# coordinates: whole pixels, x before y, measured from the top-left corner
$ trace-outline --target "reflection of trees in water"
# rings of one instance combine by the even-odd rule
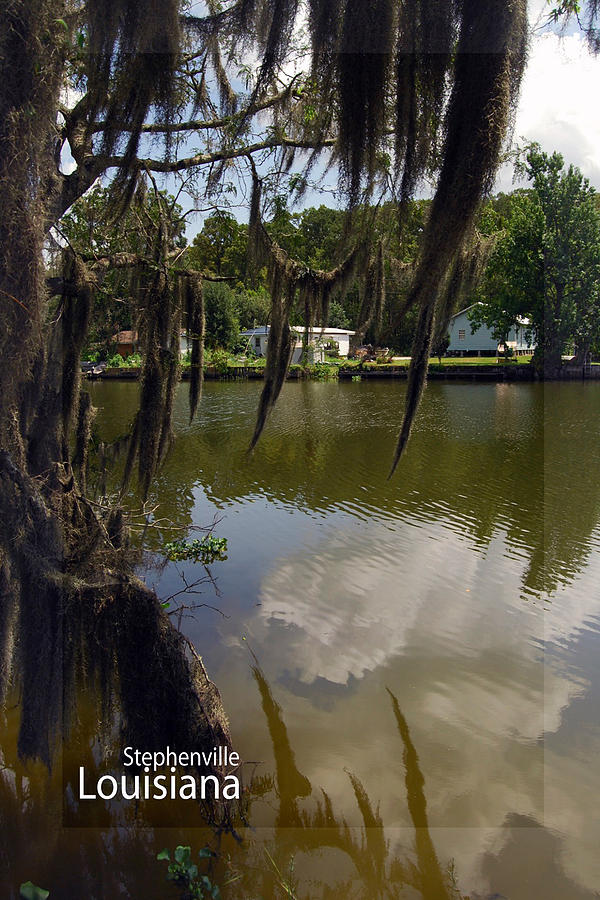
[[[536,820],[529,816],[514,813],[508,815],[504,824],[506,839],[499,854],[485,853],[482,862],[482,870],[485,877],[496,886],[500,897],[521,898],[528,892],[532,877],[532,864],[537,872],[545,872],[544,892],[535,892],[537,896],[543,896],[544,900],[597,900],[599,893],[581,886],[562,869],[563,850],[560,838],[545,828],[541,828]]]
[[[414,833],[414,847],[404,853],[389,845],[379,813],[356,774],[348,773],[362,821],[361,827],[349,827],[344,819],[335,813],[330,797],[321,789],[322,800],[315,797],[313,810],[306,809],[306,798],[312,787],[298,769],[281,710],[257,661],[253,671],[259,690],[273,749],[275,764],[276,823],[273,838],[268,848],[279,872],[286,872],[290,860],[300,854],[309,854],[296,861],[296,870],[309,887],[299,887],[293,897],[315,900],[317,896],[331,900],[375,900],[418,895],[425,900],[467,900],[456,886],[454,863],[444,867],[438,857],[429,829],[424,777],[407,721],[393,692],[387,688],[401,743],[407,806]],[[492,890],[491,894],[470,893],[471,900],[493,900],[504,896],[530,900],[533,895],[553,900],[592,900],[596,895],[576,883],[562,868],[561,840],[530,817],[508,814],[504,823],[507,838],[498,854],[487,852],[482,857],[482,875]],[[241,897],[255,896],[248,889],[261,890],[264,897],[289,896],[275,891],[278,879],[263,869],[261,876],[243,883]],[[325,875],[318,894],[310,860],[324,860]],[[340,852],[351,864],[335,883],[333,877],[341,868],[339,857],[322,856],[327,850]]]
[[[289,385],[251,460],[246,455],[258,385],[223,383],[208,386],[199,422],[191,429],[184,420],[183,395],[178,399],[177,441],[152,496],[174,521],[191,523],[195,499],[192,485],[201,483],[209,499],[219,507],[260,495],[283,504],[326,514],[341,508],[359,515],[430,522],[441,521],[485,547],[498,532],[505,533],[510,546],[527,561],[523,582],[526,593],[548,593],[577,576],[589,555],[590,541],[600,519],[600,479],[590,476],[597,467],[600,396],[599,385],[431,385],[423,404],[413,442],[394,480],[385,480],[396,434],[392,427],[402,395],[401,384],[358,385],[305,383]]]
[[[384,824],[359,778],[353,772],[348,774],[362,821],[361,828],[351,828],[344,819],[335,813],[330,797],[321,789],[322,800],[317,800],[313,812],[301,807],[298,801],[311,793],[311,784],[298,770],[280,708],[260,667],[256,663],[253,673],[259,689],[275,757],[275,784],[278,804],[273,847],[270,851],[279,871],[284,871],[287,861],[299,852],[320,852],[327,848],[341,851],[352,863],[355,872],[344,885],[323,887],[323,896],[385,898],[398,896],[403,887],[410,887],[418,891],[424,900],[460,900],[461,895],[455,887],[449,870],[442,871],[429,831],[424,790],[425,782],[407,724],[394,694],[388,690],[402,745],[409,813],[415,832],[415,861],[400,858],[392,853],[384,832]]]
[[[4,768],[0,775],[0,861],[7,877],[3,896],[13,897],[19,882],[31,879],[49,888],[54,900],[75,896],[148,898],[168,896],[165,885],[156,886],[162,876],[151,862],[159,845],[191,842],[190,830],[184,828],[153,834],[151,830],[131,827],[141,813],[133,802],[118,813],[122,825],[116,828],[108,806],[101,803],[83,819],[87,827],[63,827],[63,803],[73,803],[74,773],[83,764],[93,783],[94,775],[106,770],[106,760],[97,759],[97,711],[93,704],[83,705],[70,744],[64,748],[62,765],[49,774],[40,766],[25,767],[16,753],[17,709],[11,711],[3,747]],[[460,897],[447,873],[442,872],[428,829],[423,777],[407,725],[394,695],[389,692],[404,749],[404,762],[409,811],[415,830],[415,863],[391,853],[382,820],[357,775],[348,774],[363,825],[356,829],[335,813],[331,799],[323,790],[310,811],[299,802],[311,796],[311,783],[298,770],[281,711],[258,664],[253,669],[275,756],[275,777],[256,778],[250,786],[250,806],[254,786],[276,806],[275,827],[265,842],[269,856],[263,856],[263,845],[250,839],[238,845],[225,835],[214,878],[225,880],[229,852],[241,877],[224,896],[247,898],[249,891],[258,891],[265,897],[279,897],[278,879],[268,859],[282,872],[297,853],[318,854],[336,849],[350,861],[351,867],[335,885],[328,876],[320,887],[323,897],[395,897],[404,885],[413,887],[426,900],[448,900]],[[310,862],[306,861],[300,874],[311,880]],[[340,868],[340,859],[333,861],[334,871]],[[316,896],[300,892],[297,896]]]
[[[129,803],[124,827],[106,827],[114,820],[104,806],[89,823],[100,827],[63,827],[63,798],[69,795],[69,772],[84,764],[90,773],[107,770],[98,753],[97,710],[90,704],[82,705],[71,743],[64,748],[63,775],[58,765],[50,776],[41,764],[24,766],[17,754],[18,711],[10,708],[3,734],[3,766],[0,772],[0,895],[16,900],[17,885],[29,879],[51,890],[51,900],[87,897],[108,900],[121,896],[135,900],[165,900],[178,894],[164,882],[164,869],[154,861],[158,849],[191,843],[196,850],[210,842],[221,850],[210,877],[223,886],[233,873],[240,878],[221,890],[224,900],[246,900],[250,897],[344,900],[374,900],[417,895],[426,900],[463,900],[451,869],[440,862],[429,829],[424,776],[408,725],[395,694],[387,690],[401,743],[407,806],[414,833],[414,846],[404,851],[389,844],[379,812],[357,775],[348,772],[350,785],[361,817],[361,826],[349,826],[323,789],[319,797],[306,777],[300,772],[280,707],[257,661],[253,670],[274,753],[275,774],[254,777],[249,787],[249,805],[266,802],[274,808],[274,825],[258,834],[248,829],[241,845],[228,833],[216,839],[214,830],[179,826],[155,830],[132,826],[145,821],[143,811]],[[593,895],[573,882],[560,867],[559,841],[532,819],[512,815],[507,818],[507,840],[498,854],[485,853],[481,871],[488,882],[511,897],[524,897],[535,876],[548,900],[592,900]],[[286,893],[282,881],[290,885],[289,868],[293,858],[300,886]]]
[[[385,481],[395,438],[394,428],[404,386],[391,383],[357,385],[306,383],[289,385],[251,460],[246,455],[259,384],[209,384],[198,423],[188,427],[183,392],[177,399],[176,444],[151,495],[175,522],[191,524],[195,500],[193,486],[200,482],[217,507],[261,494],[284,504],[325,513],[341,508],[392,518],[403,516],[426,522],[443,520],[485,547],[497,531],[505,532],[510,546],[528,561],[522,583],[527,593],[549,593],[570,582],[581,570],[589,554],[591,538],[600,520],[600,479],[594,476],[598,460],[600,393],[598,384],[564,384],[430,385],[421,410],[412,446],[393,481]],[[128,414],[133,385],[99,385],[106,395],[105,405],[115,407],[101,419],[100,427],[113,439],[118,435],[119,409]]]

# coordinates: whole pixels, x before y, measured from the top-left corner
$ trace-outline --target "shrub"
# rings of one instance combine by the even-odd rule
[[[333,364],[321,363],[315,363],[314,365],[307,367],[307,370],[310,374],[310,376],[316,379],[323,380],[330,378],[338,378],[338,366]]]
[[[239,335],[237,339],[234,342],[231,349],[234,354],[240,356],[242,355],[248,358],[255,358],[256,355],[247,336]]]
[[[207,352],[207,364],[213,366],[218,374],[224,375],[228,374],[229,366],[229,356],[226,350],[220,348],[216,348]]]
[[[123,358],[120,354],[115,354],[107,360],[107,368],[119,368],[125,365]]]

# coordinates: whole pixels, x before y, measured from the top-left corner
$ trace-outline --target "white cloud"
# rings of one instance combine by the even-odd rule
[[[458,858],[462,884],[489,894],[489,886],[481,870],[481,854],[493,845],[497,853],[510,838],[508,830],[496,827],[517,812],[560,834],[566,852],[560,862],[571,877],[591,890],[598,882],[599,864],[592,850],[600,837],[600,827],[589,816],[600,785],[600,772],[586,763],[600,753],[600,734],[592,728],[570,736],[574,752],[565,753],[559,740],[547,748],[542,740],[560,729],[566,709],[589,688],[584,676],[548,650],[573,642],[600,609],[597,572],[592,566],[565,588],[556,591],[546,609],[519,596],[526,559],[511,552],[506,536],[499,530],[483,553],[475,553],[470,539],[438,524],[397,523],[394,531],[373,520],[352,533],[352,542],[341,528],[320,536],[315,554],[306,547],[280,556],[264,569],[258,605],[243,631],[265,667],[288,727],[300,770],[311,781],[315,794],[321,786],[350,825],[358,824],[355,801],[348,789],[346,769],[359,775],[372,799],[379,801],[387,837],[406,845],[410,837],[399,744],[384,687],[394,689],[410,727],[425,777],[429,820],[440,859]],[[256,687],[246,679],[243,656],[234,672],[230,653],[224,671],[215,672],[233,721],[244,721],[252,759],[267,760],[264,771],[271,771],[263,724],[255,714]],[[236,623],[228,634],[232,645],[240,626]],[[536,884],[546,886],[546,875],[538,872]]]
[[[593,57],[588,51],[584,37],[580,33],[569,34],[561,38],[557,34],[547,33],[533,37],[529,60],[522,87],[514,133],[514,142],[537,141],[547,152],[558,151],[564,156],[566,164],[574,163],[596,188],[600,190],[600,120],[596,99],[600,76],[600,57]],[[506,165],[500,171],[496,186],[497,190],[512,190],[512,165]]]

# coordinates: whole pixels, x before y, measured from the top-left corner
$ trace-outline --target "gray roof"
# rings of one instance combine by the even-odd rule
[[[258,327],[250,329],[245,330],[240,332],[241,335],[249,336],[260,335],[264,335],[268,334],[270,326],[258,326]]]
[[[325,326],[316,325],[310,328],[310,332],[314,334],[322,332],[329,334],[352,335],[356,333],[353,330],[343,329]],[[251,329],[247,329],[240,332],[241,335],[248,336],[267,335],[270,329],[270,325],[262,325]],[[292,330],[299,331],[303,331],[305,326],[292,326]]]
[[[451,320],[459,316],[473,308],[478,305],[485,305],[480,301],[478,301],[457,312],[450,317]],[[517,315],[516,320],[517,324],[521,326],[527,326],[531,325],[531,320]]]
[[[457,312],[450,317],[450,319],[453,319],[462,314],[473,308],[477,305],[484,305],[479,302],[471,304],[467,307]]]

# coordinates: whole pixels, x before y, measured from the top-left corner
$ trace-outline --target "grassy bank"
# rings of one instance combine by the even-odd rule
[[[324,362],[305,366],[291,364],[288,375],[289,380],[300,380],[305,379],[324,380],[362,376],[373,377],[382,376],[406,378],[410,359],[395,359],[377,362],[329,358]],[[430,358],[429,375],[468,376],[477,374],[504,377],[511,371],[525,377],[531,356],[508,359],[498,359],[490,357],[443,358],[441,364],[437,358]],[[230,378],[262,378],[264,374],[265,359],[244,360],[227,357],[205,366],[205,377],[209,379]],[[134,380],[138,378],[141,370],[140,366],[124,366],[107,367],[100,377],[112,379]],[[190,365],[182,364],[182,379],[188,380],[190,372]]]

